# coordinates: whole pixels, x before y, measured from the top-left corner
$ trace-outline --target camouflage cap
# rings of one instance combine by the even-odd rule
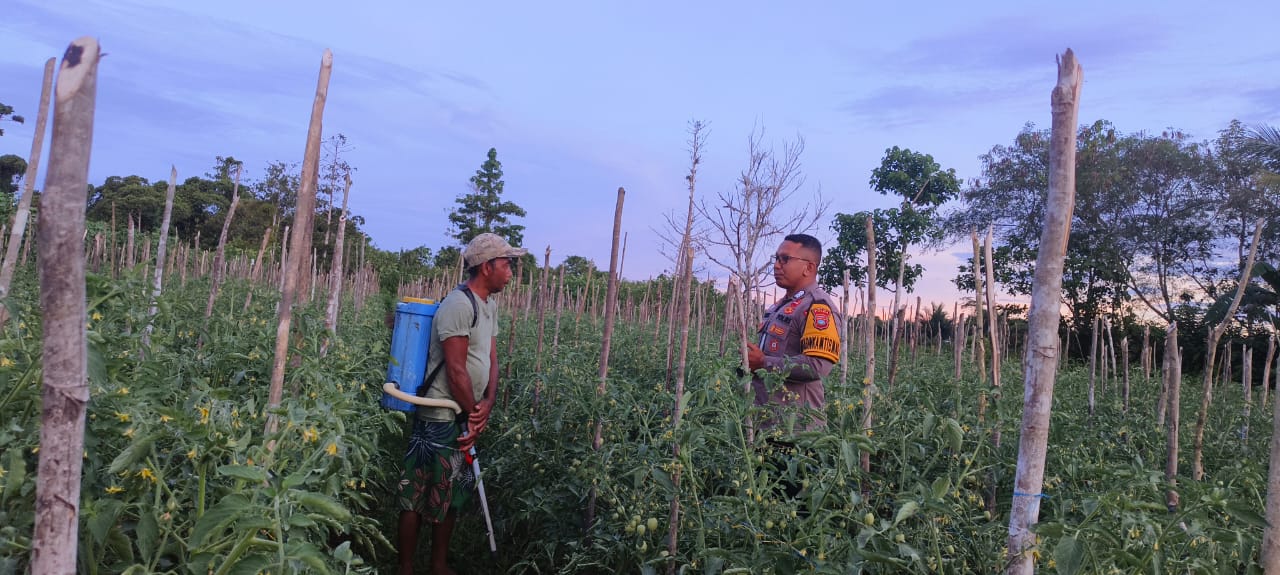
[[[471,240],[463,251],[464,264],[467,269],[471,268],[493,259],[507,257],[518,257],[527,254],[527,249],[513,247],[502,237],[492,233],[482,233]]]

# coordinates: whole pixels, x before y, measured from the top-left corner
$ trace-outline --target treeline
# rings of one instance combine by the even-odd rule
[[[1067,344],[1074,357],[1088,356],[1095,320],[1103,319],[1135,338],[1147,324],[1161,333],[1171,320],[1177,322],[1187,370],[1203,369],[1206,326],[1221,321],[1247,257],[1257,221],[1262,227],[1251,283],[1224,340],[1224,345],[1249,345],[1264,354],[1279,319],[1276,296],[1280,283],[1274,267],[1280,263],[1280,180],[1275,175],[1280,159],[1267,153],[1266,128],[1251,129],[1234,120],[1211,140],[1198,140],[1178,130],[1125,133],[1102,119],[1078,129],[1075,209],[1072,215],[1063,282]],[[998,285],[1010,295],[1030,295],[1048,183],[1049,132],[1028,124],[1009,145],[997,145],[981,157],[981,173],[962,190],[960,205],[943,222],[951,238],[967,238],[972,230],[993,229],[993,262]],[[961,290],[973,290],[971,265],[962,266],[955,282]]]

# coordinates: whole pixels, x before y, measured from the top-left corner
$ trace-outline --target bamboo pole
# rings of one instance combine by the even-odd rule
[[[342,210],[338,219],[339,228],[336,235],[330,274],[330,291],[326,311],[326,332],[336,338],[344,272],[343,268],[344,260],[345,232],[347,219],[349,198],[352,181],[348,173],[344,178],[344,200]],[[321,349],[321,357],[326,356],[330,342],[326,336],[325,342]]]
[[[316,175],[318,167],[323,115],[332,68],[332,54],[327,48],[323,53],[305,148],[300,190],[297,195],[295,219],[290,240],[292,257],[287,263],[287,272],[282,274],[283,288],[278,306],[278,322],[267,409],[268,413],[264,433],[268,437],[274,435],[279,424],[274,410],[279,407],[282,398],[285,366],[288,356],[292,310],[298,289],[299,278],[307,273],[306,256],[310,250],[316,193]],[[274,451],[274,439],[268,442],[269,450]]]
[[[597,397],[603,397],[606,391],[609,357],[612,337],[618,286],[619,248],[625,192],[624,188],[620,187],[617,193],[609,273],[604,315],[604,322],[601,343],[601,352],[596,393]],[[589,532],[594,527],[597,493],[594,484],[590,490],[586,508],[584,527]],[[592,442],[593,451],[599,453],[603,440],[603,417],[597,417]]]
[[[30,209],[43,148],[43,143],[46,130],[55,64],[56,58],[51,58],[46,61],[38,110],[31,148],[23,181],[23,190],[17,211],[14,215],[0,273],[0,298],[7,298],[19,255],[19,248],[24,237],[29,219]],[[4,326],[8,318],[7,306],[0,306],[0,327]]]
[[[1058,61],[1058,80],[1051,97],[1053,114],[1050,148],[1049,187],[1045,219],[1038,252],[1029,315],[1024,402],[1007,546],[1008,560],[1005,572],[1009,575],[1030,575],[1034,573],[1036,536],[1031,530],[1037,522],[1041,500],[1053,390],[1056,378],[1063,267],[1075,196],[1075,159],[1078,110],[1083,71],[1069,48]]]
[[[862,420],[862,430],[865,435],[871,436],[874,422],[873,405],[876,393],[876,389],[874,377],[876,360],[875,347],[876,272],[876,255],[873,219],[868,215],[865,226],[867,242],[867,296],[866,319],[867,324],[866,341],[866,364],[862,390],[863,409]],[[870,451],[862,450],[860,454],[860,467],[864,473],[870,473]]]
[[[237,164],[232,200],[221,229],[218,246],[216,250],[211,277],[210,291],[204,317],[207,319],[211,317],[218,292],[224,275],[225,259],[225,250],[230,228],[239,203],[239,189],[242,167]]]
[[[38,230],[40,301],[43,321],[42,364],[43,395],[37,475],[34,532],[31,544],[31,572],[39,574],[76,573],[77,563],[78,515],[80,504],[86,404],[90,398],[87,368],[85,264],[83,242],[88,181],[100,47],[95,39],[83,36],[68,45],[57,78],[49,165],[41,203]]]
[[[1207,351],[1206,366],[1212,366],[1218,341],[1227,329],[1247,287],[1257,253],[1257,249],[1265,221],[1265,218],[1258,218],[1247,262],[1242,270],[1235,295],[1222,320],[1210,330],[1207,339]],[[1197,417],[1193,447],[1192,470],[1192,480],[1201,481],[1204,475],[1203,456],[1204,431],[1211,399],[1212,370],[1205,368],[1204,381],[1200,407]]]

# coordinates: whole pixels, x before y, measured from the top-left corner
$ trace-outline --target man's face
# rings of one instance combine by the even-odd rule
[[[484,265],[487,283],[491,293],[497,293],[502,291],[512,278],[513,272],[511,264],[512,259],[503,257],[491,260]]]
[[[773,261],[773,268],[774,276],[777,286],[788,290],[801,287],[816,274],[816,265],[809,250],[805,250],[801,244],[784,240],[776,252]]]

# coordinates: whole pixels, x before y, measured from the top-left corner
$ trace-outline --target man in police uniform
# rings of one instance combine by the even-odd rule
[[[842,320],[832,304],[832,296],[817,286],[816,278],[822,252],[821,243],[814,237],[804,234],[793,234],[785,237],[773,258],[773,268],[776,285],[786,290],[785,296],[767,310],[758,334],[758,343],[748,345],[748,365],[754,373],[758,370],[783,374],[783,386],[770,391],[758,372],[752,379],[755,406],[768,407],[770,414],[758,425],[762,429],[775,428],[789,410],[797,413],[797,427],[807,431],[825,427],[825,392],[822,378],[828,375],[839,358]]]

